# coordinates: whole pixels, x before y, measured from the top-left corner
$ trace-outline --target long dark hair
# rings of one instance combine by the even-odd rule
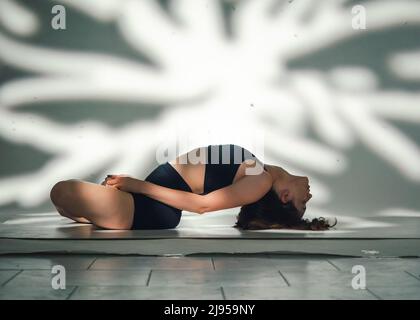
[[[336,224],[331,225],[322,217],[311,220],[299,218],[299,213],[298,211],[291,201],[285,204],[281,202],[276,192],[272,188],[260,199],[253,203],[242,206],[237,217],[237,221],[234,227],[238,228],[251,230],[266,229],[289,229],[312,230],[327,230]]]

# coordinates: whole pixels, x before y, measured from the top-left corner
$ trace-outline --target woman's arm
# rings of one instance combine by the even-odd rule
[[[264,171],[258,175],[248,175],[241,178],[233,184],[204,195],[200,195],[189,192],[173,189],[161,186],[146,181],[138,180],[137,179],[132,191],[143,194],[151,198],[181,210],[185,210],[202,214],[207,212],[236,207],[255,202],[268,192],[272,185],[272,177],[268,172]]]
[[[147,181],[137,180],[137,182],[133,189],[133,192],[143,194],[153,199],[161,202],[181,210],[187,210],[187,211],[200,213],[203,201],[204,195],[199,195],[194,193],[170,188],[161,186]]]
[[[272,177],[267,171],[263,171],[260,175],[246,175],[230,185],[212,192],[205,195],[199,195],[194,193],[168,188],[146,181],[136,179],[126,176],[113,176],[107,179],[107,184],[115,187],[123,191],[126,191],[143,194],[151,198],[181,210],[185,210],[201,214],[207,212],[231,208],[240,206],[254,202],[261,198],[272,186],[273,181]]]
[[[204,196],[195,194],[194,193],[177,190],[165,187],[146,181],[139,180],[129,176],[117,175],[110,175],[105,179],[106,186],[110,186],[122,191],[143,194],[151,198],[181,210],[186,210],[194,212],[200,212]]]
[[[237,207],[255,202],[265,195],[270,189],[273,183],[272,176],[267,171],[263,171],[261,174],[255,175],[247,175],[241,178],[231,185],[214,191],[206,195],[204,212],[213,211]]]

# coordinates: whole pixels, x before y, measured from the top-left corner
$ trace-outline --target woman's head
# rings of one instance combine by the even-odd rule
[[[312,194],[310,192],[310,188],[309,181],[308,177],[291,175],[289,174],[287,179],[274,179],[272,188],[277,195],[279,200],[284,204],[291,202],[293,206],[297,211],[297,214],[302,218],[306,210],[306,203],[312,198]]]
[[[310,193],[310,189],[307,177],[294,176],[288,174],[287,178],[280,178],[280,175],[274,178],[273,186],[261,199],[255,202],[241,207],[235,227],[246,229],[265,229],[276,228],[280,229],[285,228],[296,229],[319,230],[325,230],[331,227],[324,218],[314,219],[311,221],[302,219],[306,209],[306,204],[312,196]]]

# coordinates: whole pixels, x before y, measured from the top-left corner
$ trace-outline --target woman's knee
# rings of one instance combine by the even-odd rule
[[[76,181],[78,180],[74,179],[69,179],[67,180],[62,180],[54,184],[54,185],[50,191],[50,198],[52,202],[56,205],[60,205],[63,204],[63,199],[66,199],[72,192],[75,180]]]
[[[68,217],[68,213],[64,211],[61,207],[55,206],[56,209],[59,214],[64,217]]]

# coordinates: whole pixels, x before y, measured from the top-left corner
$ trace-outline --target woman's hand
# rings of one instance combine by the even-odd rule
[[[105,186],[110,186],[118,189],[122,191],[130,192],[134,192],[136,191],[136,187],[139,181],[140,180],[131,177],[127,175],[108,175],[106,179],[105,180]]]

